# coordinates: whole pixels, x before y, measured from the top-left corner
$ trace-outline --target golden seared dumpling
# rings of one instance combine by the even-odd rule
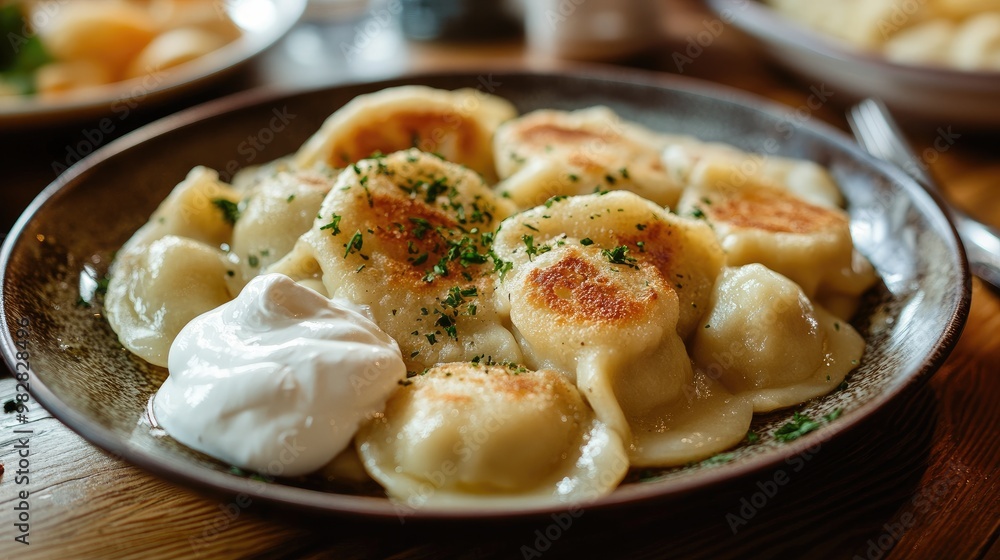
[[[583,247],[574,239],[563,245],[556,246],[528,262],[520,263],[505,277],[497,296],[508,304],[512,323],[522,338],[526,358],[531,366],[560,369],[574,378],[582,354],[600,352],[592,347],[615,347],[614,355],[625,360],[658,347],[665,338],[670,338],[670,350],[686,358],[683,344],[672,328],[678,317],[677,295],[652,265],[636,261],[613,263],[599,249]],[[672,378],[664,373],[663,381],[673,379],[669,391],[676,392],[684,375]],[[666,363],[650,363],[658,371],[669,371]]]
[[[531,208],[554,196],[587,194],[599,191],[623,189],[634,192],[661,205],[675,205],[684,185],[673,180],[666,172],[659,156],[669,139],[636,124],[622,120],[609,108],[600,106],[571,112],[552,110],[539,110],[503,124],[496,132],[494,146],[497,171],[501,180],[496,189],[514,201],[520,209]]]
[[[360,430],[355,440],[366,471],[396,500],[411,508],[474,505],[490,507],[571,503],[592,500],[611,492],[626,475],[629,462],[620,436],[596,419],[576,388],[560,374],[551,370],[531,371],[522,367],[465,363],[440,364],[409,380],[386,404],[385,412]]]
[[[469,167],[490,181],[495,177],[491,145],[494,131],[499,124],[518,114],[512,104],[502,98],[471,89],[449,91],[420,86],[402,86],[358,96],[331,115],[322,126],[296,153],[294,160],[299,169],[324,165],[334,168],[343,168],[361,159],[414,147],[426,152],[439,154],[446,160]]]
[[[695,375],[678,329],[678,295],[660,272],[651,262],[618,258],[593,246],[580,245],[578,239],[567,239],[529,261],[516,264],[504,280],[497,296],[509,302],[510,320],[520,338],[526,358],[540,367],[552,367],[574,380],[600,419],[621,435],[628,445],[631,464],[639,466],[670,466],[703,459],[736,444],[746,433],[753,413],[748,400],[734,397],[713,380]]]
[[[677,330],[683,339],[693,330],[706,305],[717,277],[724,264],[724,254],[711,229],[703,221],[680,217],[637,195],[626,191],[613,191],[604,193],[571,197],[556,197],[540,206],[515,215],[501,225],[494,243],[494,251],[502,260],[512,262],[515,268],[529,262],[534,256],[562,245],[578,246],[593,254],[600,255],[608,265],[625,264],[626,269],[640,264],[652,266],[676,294],[681,304]]]
[[[312,278],[321,280],[328,295],[370,306],[377,323],[398,342],[409,368],[417,371],[440,362],[467,361],[480,354],[501,361],[520,362],[521,355],[512,334],[500,323],[493,301],[495,259],[488,258],[495,225],[510,213],[509,203],[500,200],[475,172],[414,149],[356,163],[342,172],[323,203],[311,230],[302,236],[291,253],[269,269],[299,280]]]
[[[494,241],[494,253],[510,266],[499,283],[497,298],[501,311],[508,314],[528,363],[534,367],[557,369],[575,381],[599,418],[625,438],[633,465],[679,465],[710,456],[738,442],[745,434],[753,414],[749,401],[731,396],[719,383],[694,373],[682,338],[692,331],[706,308],[724,257],[709,227],[696,221],[680,218],[631,193],[620,191],[605,194],[560,198],[504,221]]]
[[[697,366],[709,376],[720,381],[735,394],[748,396],[752,401],[756,413],[794,405],[829,392],[840,384],[848,373],[858,365],[865,348],[864,340],[851,326],[810,302],[799,286],[785,277],[757,263],[736,268],[727,268],[712,297],[711,306],[693,340],[692,354]]]
[[[242,202],[240,214],[233,230],[230,259],[239,264],[243,282],[247,282],[266,268],[279,260],[291,251],[300,236],[312,227],[323,201],[333,184],[334,179],[308,171],[293,172],[280,172],[264,179],[246,195]]]
[[[730,266],[759,263],[789,278],[801,286],[807,297],[829,298],[839,304],[834,312],[846,317],[853,313],[858,297],[872,285],[876,278],[871,264],[854,249],[847,214],[839,209],[814,205],[782,189],[748,181],[738,185],[722,180],[687,189],[677,211],[685,215],[702,218],[712,225],[726,253],[726,263]]]
[[[702,142],[694,137],[673,137],[671,145],[664,150],[662,156],[664,165],[671,177],[687,186],[697,188],[714,185],[719,182],[738,185],[748,182],[755,184],[768,184],[777,188],[783,188],[807,201],[820,206],[839,207],[843,204],[843,198],[836,183],[825,168],[812,161],[746,152],[727,144]]]
[[[166,367],[169,349],[180,330],[192,319],[234,298],[226,279],[233,268],[221,251],[204,243],[172,235],[167,235],[150,243],[139,246],[116,257],[105,300],[105,312],[109,322],[124,347],[152,364]]]
[[[135,233],[117,254],[110,270],[110,279],[105,302],[105,312],[112,327],[125,347],[153,364],[165,366],[168,349],[177,333],[190,319],[233,298],[243,284],[237,273],[238,265],[228,260],[223,249],[231,240],[239,195],[219,179],[216,171],[196,166],[160,205],[146,224]]]

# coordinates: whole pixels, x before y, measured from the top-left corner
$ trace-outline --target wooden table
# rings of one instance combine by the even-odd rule
[[[436,558],[553,557],[728,558],[802,556],[822,558],[1000,558],[1000,488],[997,478],[1000,461],[1000,299],[976,280],[969,322],[955,352],[929,383],[849,437],[823,447],[764,508],[734,533],[727,519],[768,475],[735,483],[693,503],[655,505],[626,515],[583,515],[566,528],[551,530],[552,521],[508,525],[430,526],[365,523],[350,519],[314,518],[254,504],[244,510],[230,507],[231,499],[206,498],[152,476],[94,448],[34,404],[31,408],[31,498],[29,547],[14,542],[16,454],[15,415],[0,415],[0,459],[8,468],[0,483],[0,558],[327,558]],[[953,200],[979,218],[1000,226],[1000,161],[989,139],[964,133],[952,149],[934,156],[932,164]],[[804,85],[764,63],[746,38],[727,28],[684,73],[742,87],[796,107],[805,102]],[[29,198],[53,177],[51,162],[63,156],[62,148],[78,139],[86,127],[74,126],[37,133],[0,133],[0,145],[18,141],[0,185],[0,228],[6,231]],[[503,63],[544,64],[527,56],[519,42],[458,50],[437,46],[411,46],[403,66],[418,69]],[[222,87],[164,106],[139,110],[114,136],[184,105],[296,71],[283,57],[288,42]],[[671,56],[709,16],[693,5],[675,2],[666,23],[671,42],[657,53],[631,61],[631,65],[676,72]],[[842,106],[834,100],[813,115],[843,127]],[[934,126],[911,125],[911,137],[920,147],[929,146],[936,134]],[[12,378],[0,379],[0,402],[10,399],[15,387]],[[349,25],[336,32],[349,37],[354,28]]]

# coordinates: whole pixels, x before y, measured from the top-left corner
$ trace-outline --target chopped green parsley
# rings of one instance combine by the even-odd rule
[[[778,441],[789,442],[798,438],[819,428],[821,424],[805,415],[795,412],[793,416],[792,420],[782,426],[775,431],[775,437]]]
[[[625,245],[621,245],[611,249],[604,249],[600,252],[613,264],[622,264],[633,268],[637,268],[636,259],[632,257],[628,256],[629,248]]]
[[[344,254],[344,259],[348,256],[354,251],[361,251],[363,244],[363,237],[359,229],[344,246],[347,248]]]
[[[337,215],[339,214],[335,214],[330,218],[330,222],[324,226],[319,226],[321,231],[325,229],[331,230],[330,233],[336,235],[340,233],[340,221],[343,216]]]
[[[238,204],[229,200],[221,198],[211,199],[212,204],[218,208],[222,212],[222,216],[225,221],[231,225],[235,225],[236,221],[240,218],[241,214]]]

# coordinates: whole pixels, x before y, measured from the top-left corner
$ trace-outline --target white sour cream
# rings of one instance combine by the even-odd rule
[[[407,373],[398,345],[372,321],[367,308],[345,301],[328,299],[280,274],[269,274],[252,279],[236,299],[194,319],[181,330],[170,348],[168,359],[169,375],[153,399],[154,422],[183,444],[241,468],[275,476],[298,476],[320,469],[348,446],[363,419],[383,410],[386,401]]]

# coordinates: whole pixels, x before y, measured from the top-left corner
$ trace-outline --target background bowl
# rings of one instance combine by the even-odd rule
[[[1000,72],[970,72],[943,67],[908,65],[893,63],[875,53],[868,53],[797,23],[755,0],[708,0],[708,4],[723,21],[729,22],[757,39],[770,57],[797,73],[834,91],[838,99],[873,97],[881,99],[895,112],[941,125],[962,125],[979,128],[994,128],[1000,125]]]
[[[856,246],[872,260],[884,283],[870,291],[854,323],[869,343],[860,367],[849,378],[849,387],[796,408],[815,417],[843,408],[843,417],[789,444],[775,441],[771,432],[790,418],[791,409],[757,417],[753,425],[762,440],[733,449],[730,461],[633,473],[621,488],[587,507],[599,510],[669,500],[712,489],[715,484],[770,468],[853,427],[924,380],[939,367],[955,343],[968,312],[970,293],[968,267],[953,229],[936,202],[903,173],[866,155],[840,132],[754,97],[691,80],[629,71],[562,75],[519,73],[429,75],[295,93],[259,91],[220,100],[153,123],[105,147],[69,170],[37,197],[18,222],[0,252],[4,357],[13,368],[17,351],[10,336],[24,319],[31,322],[30,391],[51,413],[94,444],[180,484],[231,494],[242,492],[265,501],[309,510],[396,520],[397,511],[375,486],[348,489],[310,480],[263,484],[228,472],[230,467],[151,432],[144,413],[148,400],[167,374],[123,350],[98,306],[82,306],[78,301],[106,271],[112,255],[192,167],[200,164],[222,170],[260,163],[294,151],[331,113],[357,95],[400,84],[422,84],[442,88],[476,87],[510,99],[522,111],[543,108],[576,109],[604,103],[626,117],[658,130],[690,134],[764,154],[809,158],[829,167],[848,200]],[[555,511],[558,507],[502,510],[420,510],[410,513],[413,519],[523,518]]]
[[[57,123],[64,125],[69,120],[82,120],[109,114],[133,106],[138,102],[146,103],[165,99],[221,78],[272,45],[293,27],[305,11],[307,0],[227,0],[219,4],[240,31],[240,37],[218,49],[196,59],[165,71],[154,79],[142,77],[91,88],[61,97],[46,99],[33,96],[0,99],[0,127],[16,128]]]

